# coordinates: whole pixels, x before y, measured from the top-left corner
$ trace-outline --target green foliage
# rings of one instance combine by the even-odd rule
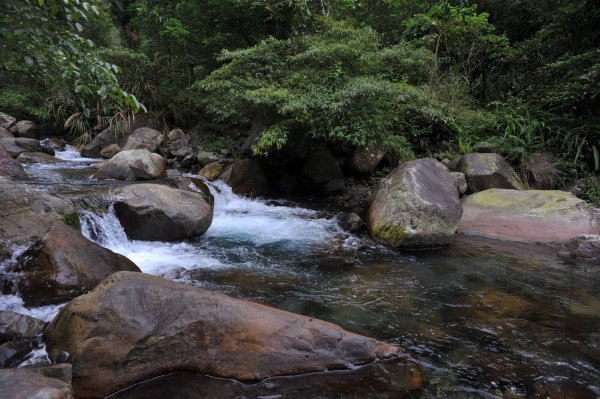
[[[21,119],[31,119],[39,121],[45,120],[47,116],[47,110],[44,96],[28,87],[24,87],[20,85],[13,84],[0,89],[0,110]]]
[[[590,202],[596,206],[600,206],[600,182],[597,176],[590,175],[581,180],[584,186],[584,190],[583,197]]]
[[[427,74],[426,68],[432,61],[431,53],[405,43],[380,51],[378,36],[371,28],[356,28],[350,24],[322,19],[315,34],[294,37],[287,40],[267,39],[255,46],[238,51],[223,51],[220,58],[224,65],[194,86],[199,90],[199,104],[221,121],[245,124],[260,116],[267,121],[269,128],[260,138],[254,149],[255,153],[265,154],[274,149],[281,148],[291,134],[306,134],[314,139],[353,145],[382,144],[393,152],[406,154],[412,152],[414,147],[423,148],[439,134],[450,131],[453,127],[452,115],[449,109],[418,86]],[[415,65],[425,69],[425,73],[412,69]]]
[[[205,147],[206,150],[212,152],[219,152],[223,150],[231,149],[235,143],[231,138],[223,136],[217,136],[208,142]]]

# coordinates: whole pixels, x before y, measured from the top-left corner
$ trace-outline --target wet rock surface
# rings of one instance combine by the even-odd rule
[[[567,192],[554,190],[531,190],[521,191],[505,189],[490,189],[466,197],[463,201],[464,213],[459,225],[459,232],[466,234],[491,238],[528,242],[561,243],[581,234],[598,234],[599,229],[598,220],[592,209],[582,200]]]
[[[434,159],[420,159],[415,161],[405,163],[397,168],[386,178],[382,180],[374,192],[371,201],[366,220],[369,231],[372,237],[381,242],[390,245],[405,248],[423,248],[440,246],[448,244],[452,240],[462,213],[462,209],[457,188],[454,179],[446,167]]]
[[[114,205],[115,211],[128,236],[133,239],[144,240],[176,241],[192,238],[202,235],[210,226],[212,222],[213,212],[211,203],[202,195],[198,193],[176,189],[165,186],[153,184],[139,184],[119,189],[115,193],[118,199]]]
[[[170,372],[186,371],[246,381],[252,381],[279,375],[292,375],[337,368],[345,369],[351,363],[363,363],[398,354],[400,348],[348,332],[333,324],[249,302],[236,299],[217,293],[183,285],[159,278],[139,273],[120,272],[111,276],[89,293],[72,300],[60,313],[47,328],[44,337],[50,357],[54,361],[65,351],[70,354],[68,361],[73,365],[73,386],[78,397],[101,397],[138,382]]]
[[[43,239],[36,242],[18,258],[20,275],[18,286],[20,292],[27,306],[38,306],[62,302],[80,295],[90,290],[106,277],[117,271],[141,271],[134,263],[125,257],[100,246],[84,237],[76,230],[64,224],[56,224],[46,235]]]
[[[32,340],[41,335],[47,323],[41,320],[25,315],[9,311],[0,311],[0,342],[18,339]]]

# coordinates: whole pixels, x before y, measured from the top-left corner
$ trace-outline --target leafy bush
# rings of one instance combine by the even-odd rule
[[[222,52],[220,59],[223,65],[206,78],[195,83],[200,105],[219,120],[245,125],[258,118],[262,119],[268,127],[252,150],[258,155],[282,148],[292,134],[305,134],[314,139],[335,143],[354,145],[380,144],[396,154],[410,155],[415,148],[424,149],[432,140],[455,129],[451,109],[419,86],[428,75],[428,69],[432,62],[432,52],[403,43],[383,50],[379,48],[378,35],[372,29],[355,27],[348,23],[322,19],[315,34],[295,37],[287,40],[267,39],[255,46],[241,50]]]

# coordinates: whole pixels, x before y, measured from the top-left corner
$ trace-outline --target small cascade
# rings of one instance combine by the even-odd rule
[[[107,248],[120,253],[129,250],[129,241],[126,234],[115,213],[113,204],[111,202],[105,211],[97,208],[93,209],[84,209],[79,211],[81,230],[82,234],[87,238]]]

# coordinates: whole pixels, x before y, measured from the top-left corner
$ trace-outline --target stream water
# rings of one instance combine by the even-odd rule
[[[125,183],[112,181],[100,182],[90,178],[94,171],[89,165],[97,160],[80,158],[73,149],[56,154],[67,161],[59,164],[27,166],[31,186],[71,199],[88,198],[88,208],[81,212],[82,231],[88,238],[133,260],[144,272],[274,306],[278,308],[333,322],[358,333],[401,345],[425,370],[427,379],[422,398],[600,398],[600,268],[597,263],[559,259],[554,248],[460,237],[448,248],[429,252],[403,252],[377,245],[367,237],[350,235],[339,228],[337,216],[310,209],[287,201],[241,198],[221,183],[210,184],[215,200],[214,221],[207,233],[195,240],[175,243],[129,241],[110,207],[110,189]],[[392,390],[394,367],[379,370],[377,381],[358,377],[349,380],[337,375],[331,383],[309,384],[292,396],[260,386],[252,388],[232,381],[214,379],[211,386],[234,397],[395,397]],[[196,397],[212,396],[198,388],[198,378],[211,378],[176,374],[159,383],[169,397],[187,384]],[[49,319],[58,311],[58,307],[25,309],[17,296],[2,296],[0,307]],[[143,390],[119,397],[144,397]]]

